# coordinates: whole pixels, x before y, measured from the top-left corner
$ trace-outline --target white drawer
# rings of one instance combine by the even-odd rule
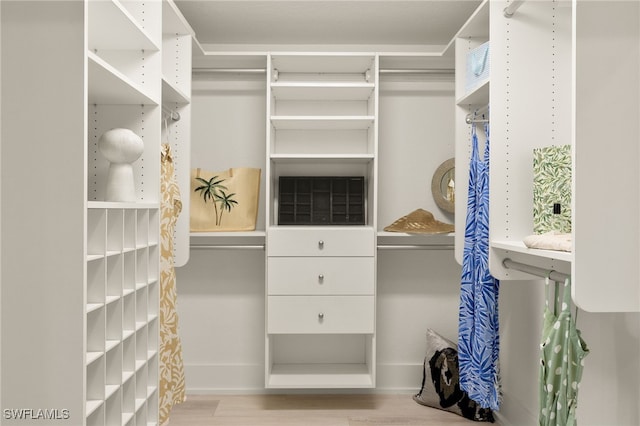
[[[372,227],[355,228],[351,227],[315,227],[311,228],[307,227],[279,228],[269,228],[267,239],[267,250],[268,256],[374,256],[375,246],[375,234]]]
[[[268,296],[267,317],[267,332],[271,334],[370,334],[374,332],[374,296]]]
[[[268,262],[268,295],[357,295],[361,294],[374,295],[374,277],[375,269],[373,257],[269,257]]]

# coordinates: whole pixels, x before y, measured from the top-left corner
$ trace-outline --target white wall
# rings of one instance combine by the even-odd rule
[[[201,250],[191,250],[189,264],[177,269],[178,307],[188,393],[231,392],[264,392],[264,252],[260,250]],[[460,268],[453,259],[453,250],[384,250],[378,254],[378,354],[378,390],[416,392],[421,385],[426,328],[431,327],[455,341],[457,333],[457,315]],[[454,219],[438,209],[430,193],[431,176],[441,162],[453,156],[453,82],[451,75],[443,80],[403,82],[388,77],[382,82],[380,93],[379,152],[380,202],[379,223],[381,228],[417,208],[430,209],[439,220],[450,222]],[[264,168],[265,155],[266,103],[264,80],[244,75],[226,81],[210,76],[194,82],[192,101],[192,166],[216,170],[245,165]],[[260,199],[261,207],[258,229],[264,229],[264,199]]]

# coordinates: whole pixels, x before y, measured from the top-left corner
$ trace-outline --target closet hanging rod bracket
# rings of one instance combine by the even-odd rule
[[[162,110],[166,115],[169,118],[173,121],[179,121],[181,117],[179,113],[168,108],[164,107],[162,107]]]
[[[473,119],[471,115],[467,115],[466,119],[465,117],[465,121],[467,124],[478,123],[487,123],[490,121],[487,119]]]

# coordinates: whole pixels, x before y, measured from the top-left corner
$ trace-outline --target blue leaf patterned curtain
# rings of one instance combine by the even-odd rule
[[[489,125],[485,124],[486,143],[483,159],[479,157],[478,139],[475,124],[472,124],[472,150],[470,164],[467,213],[465,231],[460,300],[458,348],[459,352],[460,385],[470,398],[484,408],[499,409],[501,394],[499,374],[499,340],[498,305],[499,281],[490,275],[488,264],[489,242]]]

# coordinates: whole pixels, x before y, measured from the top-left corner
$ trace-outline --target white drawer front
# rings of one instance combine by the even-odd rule
[[[267,250],[268,256],[374,256],[375,246],[375,234],[372,227],[346,228],[334,227],[324,229],[320,227],[308,228],[295,227],[293,228],[273,228],[268,231],[267,242]]]
[[[267,317],[267,329],[270,334],[359,334],[371,334],[374,330],[374,296],[268,296]]]
[[[374,277],[375,269],[373,257],[270,257],[268,261],[268,294],[273,295],[374,295]]]

